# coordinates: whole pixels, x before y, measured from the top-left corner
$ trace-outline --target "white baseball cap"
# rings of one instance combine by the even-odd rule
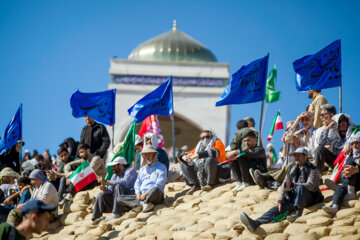
[[[114,160],[107,164],[107,166],[113,166],[119,164],[123,164],[123,165],[127,164],[126,160],[122,157],[118,157],[114,159]]]

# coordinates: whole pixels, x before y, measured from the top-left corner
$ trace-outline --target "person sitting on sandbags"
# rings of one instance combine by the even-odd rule
[[[48,205],[54,206],[58,206],[58,196],[57,192],[55,188],[47,179],[46,175],[40,169],[36,169],[31,172],[29,177],[33,186],[34,186],[30,200],[40,200]],[[16,209],[11,210],[8,216],[7,221],[10,225],[16,226],[22,222],[23,216],[21,211],[25,204],[18,204]],[[56,219],[58,213],[56,208],[51,212],[50,217],[50,222]]]
[[[360,190],[360,175],[359,171],[360,165],[360,131],[348,139],[350,144],[351,144],[352,152],[346,161],[343,172],[341,173],[342,185],[343,186],[339,186],[330,179],[325,179],[325,184],[331,189],[335,190],[332,204],[329,206],[324,206],[323,209],[326,212],[335,215],[339,209],[343,201],[352,200],[356,199],[356,191]]]
[[[287,174],[279,192],[279,196],[277,206],[273,207],[260,217],[255,220],[251,219],[244,211],[240,215],[240,219],[242,222],[250,232],[256,231],[257,227],[262,224],[270,222],[283,213],[295,211],[295,215],[286,217],[289,222],[293,222],[302,215],[303,209],[308,206],[322,202],[324,198],[319,188],[319,174],[317,169],[313,164],[308,161],[308,152],[306,148],[299,148],[291,155],[295,156],[295,164],[290,169]]]
[[[121,217],[122,211],[121,206],[117,204],[117,200],[118,196],[123,195],[135,195],[134,185],[137,177],[137,173],[135,169],[128,164],[126,160],[122,157],[117,157],[111,162],[106,165],[111,166],[114,174],[111,177],[110,181],[105,180],[101,177],[98,178],[98,182],[101,183],[100,189],[103,191],[98,196],[95,201],[92,216],[93,224],[96,224],[105,219],[107,221]],[[106,218],[101,214],[112,211],[113,215],[107,218]]]
[[[205,191],[209,191],[213,189],[215,184],[218,182],[218,163],[224,162],[226,159],[226,154],[224,145],[220,139],[210,130],[205,130],[200,133],[200,140],[194,149],[190,151],[179,156],[180,163],[181,169],[188,185],[192,186],[186,194],[189,195],[193,194],[196,191],[201,189]]]
[[[67,187],[68,186],[64,192],[64,197],[59,203],[60,206],[64,205],[66,201],[71,201],[71,198],[74,197],[77,192],[75,188],[74,184],[72,184],[68,178],[72,175],[73,171],[79,166],[86,161],[88,161],[91,167],[94,171],[97,176],[105,177],[107,173],[105,162],[100,156],[96,155],[92,155],[90,151],[90,146],[86,144],[79,144],[78,151],[80,158],[68,163],[64,166],[65,176],[67,178],[66,183]],[[89,190],[99,185],[97,181],[93,181],[80,190],[83,191]]]
[[[155,204],[161,204],[164,200],[164,190],[167,174],[167,170],[165,165],[157,160],[157,150],[152,146],[144,146],[144,147],[141,153],[142,157],[146,164],[140,168],[134,187],[136,195],[119,195],[117,199],[117,203],[121,205],[122,210],[128,210],[134,208],[139,211],[140,211],[147,212],[151,211],[155,206]]]

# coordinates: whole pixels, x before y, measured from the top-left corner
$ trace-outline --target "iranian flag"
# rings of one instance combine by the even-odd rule
[[[90,183],[96,180],[97,177],[94,171],[90,165],[88,161],[86,161],[79,166],[78,166],[71,176],[70,175],[69,180],[73,183],[75,188],[77,192],[79,191]]]
[[[273,121],[269,134],[267,140],[270,141],[271,141],[272,138],[275,130],[284,129],[283,123],[282,120],[280,113],[280,111],[278,111],[276,116],[274,120]]]

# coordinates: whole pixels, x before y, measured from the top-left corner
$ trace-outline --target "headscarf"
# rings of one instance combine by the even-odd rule
[[[43,182],[47,180],[47,178],[45,174],[43,173],[44,172],[38,169],[34,169],[36,170],[33,170],[30,174],[29,178],[32,179],[39,180],[43,181]]]

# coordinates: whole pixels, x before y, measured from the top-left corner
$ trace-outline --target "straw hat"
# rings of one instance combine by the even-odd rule
[[[22,177],[16,172],[12,170],[13,169],[9,167],[5,167],[0,173],[0,178],[7,176],[18,178],[18,179]]]
[[[145,146],[142,151],[141,154],[150,153],[157,153],[156,149],[152,146]]]

